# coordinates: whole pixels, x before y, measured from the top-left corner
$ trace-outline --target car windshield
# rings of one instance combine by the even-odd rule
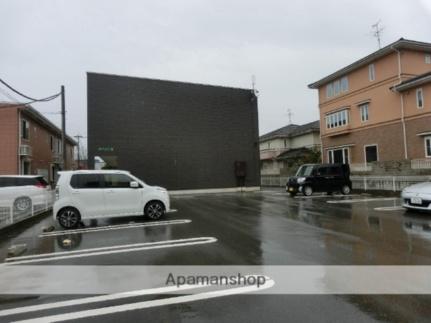
[[[312,165],[302,165],[298,170],[296,174],[297,177],[310,176],[312,172],[314,166]]]

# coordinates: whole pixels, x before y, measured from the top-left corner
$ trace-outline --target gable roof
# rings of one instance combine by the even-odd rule
[[[416,41],[400,38],[400,39],[378,50],[363,58],[358,60],[351,64],[317,81],[308,85],[308,87],[312,89],[316,89],[324,85],[357,69],[374,61],[379,58],[383,57],[395,51],[395,50],[406,49],[428,52],[431,52],[431,43],[422,42]]]
[[[320,132],[320,121],[319,120],[302,125],[291,124],[260,136],[259,141],[261,142],[276,138],[290,138],[299,136],[307,133],[314,132]]]

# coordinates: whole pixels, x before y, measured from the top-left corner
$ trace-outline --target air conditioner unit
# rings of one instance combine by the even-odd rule
[[[19,152],[20,156],[32,156],[32,148],[28,145],[21,145],[19,148]]]

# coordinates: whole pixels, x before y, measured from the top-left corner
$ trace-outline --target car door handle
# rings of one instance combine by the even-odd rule
[[[107,190],[106,192],[111,194],[116,192],[113,190]]]
[[[72,194],[78,194],[81,192],[74,190],[73,189]]]

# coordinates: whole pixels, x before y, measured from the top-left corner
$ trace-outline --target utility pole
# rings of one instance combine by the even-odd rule
[[[77,139],[77,158],[78,164],[77,169],[80,169],[80,139],[84,137],[80,135],[75,135],[77,136],[73,136]]]
[[[62,169],[64,170],[66,167],[65,162],[66,164],[66,155],[67,157],[66,150],[66,118],[65,113],[66,115],[65,104],[65,90],[63,84],[61,87],[61,117],[62,131],[61,135],[62,151]]]
[[[288,111],[287,112],[289,123],[289,125],[292,124],[292,118],[293,114],[290,108],[286,110]]]
[[[377,38],[379,50],[381,47],[381,34],[384,29],[384,28],[379,26],[379,25],[381,21],[380,20],[373,24],[372,27],[374,30],[373,36]]]

